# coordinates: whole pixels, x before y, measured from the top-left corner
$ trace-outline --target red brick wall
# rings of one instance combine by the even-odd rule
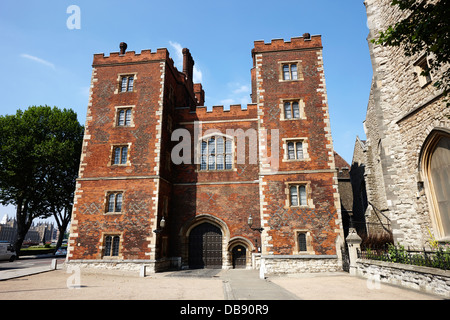
[[[149,242],[148,238],[151,234],[152,222],[151,206],[153,206],[152,195],[155,188],[153,180],[144,179],[140,180],[123,180],[113,181],[109,180],[97,181],[80,181],[82,195],[75,206],[74,217],[77,221],[75,231],[78,235],[75,239],[75,244],[72,259],[101,259],[102,253],[99,247],[103,239],[104,234],[120,234],[123,241],[119,254],[125,259],[149,259],[144,253],[149,252]],[[113,214],[106,213],[106,190],[111,191],[124,190],[122,214]],[[71,234],[71,239],[75,235]]]

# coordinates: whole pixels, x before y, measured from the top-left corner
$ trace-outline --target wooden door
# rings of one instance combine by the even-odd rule
[[[222,234],[220,228],[208,223],[204,223],[197,226],[190,232],[189,239],[189,268],[222,268]]]
[[[232,250],[232,256],[233,268],[245,268],[246,266],[246,249],[245,247],[241,245],[236,245]]]

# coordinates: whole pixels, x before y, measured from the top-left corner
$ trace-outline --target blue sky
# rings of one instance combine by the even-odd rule
[[[181,68],[177,50],[181,47],[189,48],[195,61],[195,77],[202,82],[206,97],[206,106],[250,103],[250,70],[252,66],[251,50],[255,40],[289,39],[306,33],[322,35],[325,74],[334,148],[347,162],[351,162],[354,143],[357,135],[365,139],[363,126],[370,89],[372,73],[367,41],[368,30],[365,8],[362,0],[304,0],[268,1],[264,0],[190,1],[146,1],[130,0],[126,1],[22,0],[20,1],[0,1],[0,69],[3,74],[0,78],[1,115],[14,114],[17,109],[25,109],[32,105],[47,105],[73,109],[77,112],[80,123],[85,124],[93,54],[117,52],[121,41],[128,43],[128,50],[139,52],[144,49],[167,48],[175,62]],[[80,8],[80,29],[68,29],[67,22],[74,12],[66,10],[71,4]],[[0,209],[0,219],[4,210]]]

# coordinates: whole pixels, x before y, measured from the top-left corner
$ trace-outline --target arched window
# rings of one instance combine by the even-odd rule
[[[450,239],[450,134],[440,131],[433,131],[425,143],[422,153],[423,159],[422,169],[425,174],[427,181],[429,201],[431,207],[431,211],[438,237],[441,239]]]

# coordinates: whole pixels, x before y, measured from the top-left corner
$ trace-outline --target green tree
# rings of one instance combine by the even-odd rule
[[[64,119],[57,125],[64,130],[58,131],[62,134],[57,140],[65,142],[59,145],[58,152],[54,153],[55,157],[52,163],[56,164],[55,168],[49,175],[53,183],[49,185],[50,191],[47,197],[48,206],[54,217],[58,227],[59,232],[59,236],[55,250],[56,251],[61,245],[69,223],[71,218],[76,182],[78,176],[84,129],[77,121],[67,121]]]
[[[64,209],[71,204],[82,144],[83,127],[78,122],[76,113],[72,110],[53,108],[46,106],[33,106],[24,111],[18,110],[15,115],[0,116],[0,203],[4,205],[15,205],[18,230],[14,246],[18,255],[26,234],[35,218],[46,218],[54,214],[56,210]],[[60,230],[63,234],[66,230]]]
[[[378,38],[370,40],[374,43],[386,46],[394,46],[403,48],[406,56],[412,56],[426,52],[429,58],[429,69],[424,71],[422,75],[429,75],[430,71],[438,71],[450,62],[450,27],[449,23],[450,9],[450,5],[449,0],[428,1],[426,0],[392,0],[391,5],[396,6],[401,10],[407,13],[406,17],[395,24],[390,26],[384,31],[380,32]],[[450,87],[450,68],[445,71],[439,79],[436,79],[435,86],[443,91],[444,97],[448,94]]]

